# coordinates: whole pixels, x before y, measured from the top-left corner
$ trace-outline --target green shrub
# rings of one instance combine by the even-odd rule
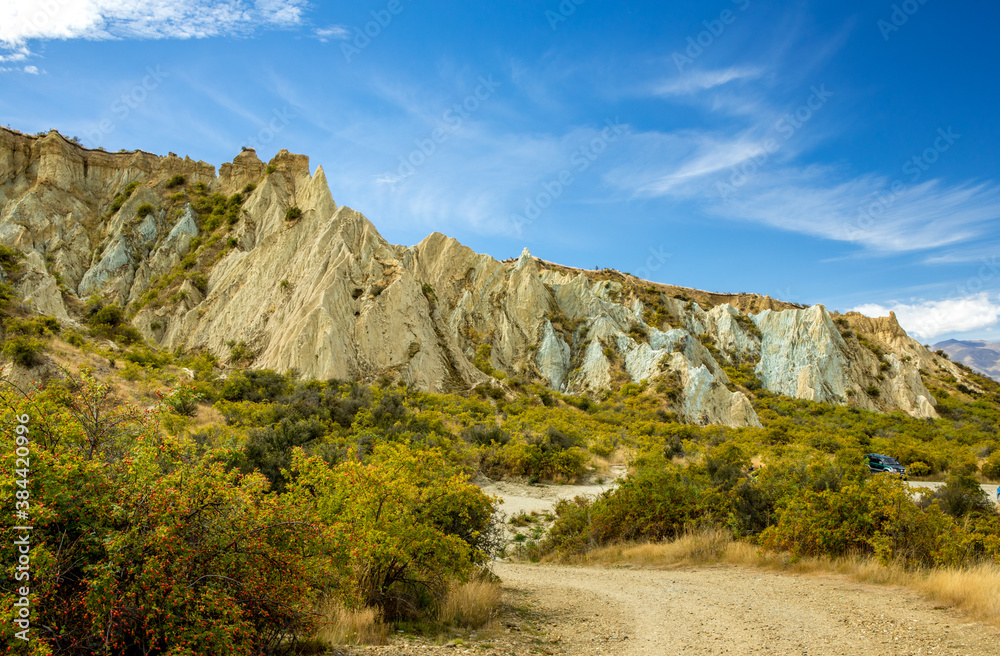
[[[474,358],[473,363],[477,368],[487,375],[495,377],[498,373],[491,364],[492,348],[492,344],[481,344],[477,346]]]
[[[6,424],[15,412],[28,413],[38,434],[31,447],[31,482],[46,493],[44,511],[32,513],[32,625],[58,627],[58,632],[31,632],[37,653],[94,654],[209,654],[270,653],[289,647],[285,636],[312,634],[313,591],[330,583],[328,547],[336,537],[317,526],[304,508],[268,492],[266,482],[258,473],[244,476],[224,465],[231,454],[217,449],[195,458],[196,445],[189,440],[166,436],[143,418],[142,411],[116,403],[105,387],[86,380],[73,392],[39,391],[4,413]],[[14,498],[14,430],[3,441],[1,493]],[[9,618],[17,597],[9,584],[0,595],[0,608]],[[9,540],[0,546],[0,559],[16,561],[16,546]],[[12,641],[10,624],[3,630],[8,643]]]
[[[171,178],[166,184],[166,188],[171,189],[180,186],[184,185],[186,183],[186,179],[184,175],[178,174]]]
[[[127,323],[127,318],[123,309],[116,304],[105,305],[98,299],[92,299],[86,304],[87,322],[91,329],[91,335],[127,344],[134,344],[142,341],[142,334],[136,329]]]
[[[934,504],[924,512],[914,503],[904,482],[885,476],[875,476],[859,482],[849,484],[838,490],[817,491],[805,489],[794,494],[783,508],[777,524],[765,530],[761,537],[763,545],[769,549],[788,551],[797,556],[865,554],[876,556],[884,564],[899,560],[910,565],[944,565],[942,551],[943,539],[951,527],[951,520]]]
[[[184,416],[192,417],[196,414],[198,403],[205,398],[191,385],[181,385],[164,395],[161,402],[168,408],[175,413]]]
[[[141,184],[139,181],[132,181],[120,193],[115,196],[109,208],[109,214],[114,214],[121,208],[131,195]]]
[[[986,493],[980,485],[974,474],[976,466],[972,465],[967,467],[959,467],[947,477],[945,485],[935,490],[931,494],[923,496],[923,505],[936,501],[943,511],[955,518],[963,518],[972,513],[980,513],[995,512],[993,504]]]
[[[475,568],[488,562],[500,544],[498,523],[494,521],[493,501],[470,481],[468,474],[454,467],[439,450],[414,450],[401,445],[378,445],[365,463],[350,460],[331,468],[319,458],[306,458],[300,450],[295,451],[292,470],[296,482],[290,486],[290,496],[303,504],[311,504],[314,512],[346,546],[338,588],[348,605],[379,607],[389,619],[412,617],[415,610],[436,608],[447,592],[449,580],[466,580]]]
[[[238,342],[229,341],[228,345],[230,349],[230,361],[235,364],[239,364],[251,361],[255,356],[255,354],[251,348],[247,345],[245,341],[241,340]]]
[[[151,204],[147,203],[143,203],[137,208],[136,213],[137,218],[141,219],[151,214],[155,211],[155,207]]]
[[[322,423],[315,419],[295,420],[286,417],[274,424],[260,428],[249,429],[244,452],[243,470],[247,472],[256,470],[266,476],[275,490],[283,492],[289,482],[285,475],[292,463],[292,452],[294,448],[310,446],[327,433]]]
[[[268,164],[265,171],[265,176],[270,175],[276,172],[277,170],[277,166],[273,164]]]
[[[65,341],[70,344],[78,348],[83,347],[86,343],[85,338],[81,334],[74,330],[68,330],[64,336]]]
[[[123,359],[146,369],[160,369],[164,366],[172,363],[172,358],[169,353],[155,351],[147,347],[142,347],[138,348],[132,348],[124,352]]]
[[[987,478],[995,481],[1000,479],[1000,450],[994,452],[986,462],[981,466],[981,473]]]
[[[593,505],[587,498],[578,496],[571,501],[563,499],[558,502],[555,509],[557,519],[550,529],[548,534],[543,543],[543,548],[561,553],[570,554],[583,553],[589,548],[597,545],[592,533],[591,510]]]
[[[19,269],[24,256],[21,252],[5,244],[0,244],[0,268],[9,276],[15,274]]]
[[[3,353],[17,364],[26,368],[31,368],[43,363],[42,354],[44,350],[44,345],[40,340],[19,336],[7,340],[3,347]]]
[[[303,212],[300,208],[296,206],[292,206],[287,209],[285,215],[285,221],[289,222],[294,221],[298,219],[302,216]]]
[[[10,333],[28,336],[43,337],[59,334],[61,326],[56,318],[47,316],[39,316],[27,319],[13,318],[9,320],[7,327]]]
[[[463,432],[463,438],[470,443],[480,446],[487,446],[492,444],[496,444],[502,446],[508,444],[511,438],[503,429],[495,425],[475,424]]]
[[[201,274],[197,274],[190,277],[189,279],[194,287],[203,295],[207,292],[208,281],[206,276]]]
[[[611,493],[599,499],[592,509],[592,535],[599,544],[625,540],[660,540],[678,537],[688,528],[711,516],[711,497],[705,487],[694,477],[674,466],[666,465],[660,467],[650,467],[629,478]]]
[[[124,324],[126,319],[124,311],[121,307],[114,304],[104,306],[97,310],[89,317],[88,322],[92,327],[99,327],[116,328]]]

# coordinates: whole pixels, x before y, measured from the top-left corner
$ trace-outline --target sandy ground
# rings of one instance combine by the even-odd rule
[[[935,489],[944,485],[944,483],[942,482],[908,481],[909,485],[913,487]],[[981,487],[994,502],[998,501],[997,493],[998,491],[998,486],[993,484],[982,484]]]
[[[552,513],[559,500],[576,498],[576,496],[595,497],[607,490],[612,489],[617,481],[626,475],[626,467],[618,465],[610,467],[610,472],[602,483],[593,482],[579,485],[541,484],[530,485],[525,483],[512,481],[493,481],[484,477],[475,482],[488,494],[499,496],[503,501],[501,509],[509,518],[519,513],[527,513],[536,512],[540,514]]]

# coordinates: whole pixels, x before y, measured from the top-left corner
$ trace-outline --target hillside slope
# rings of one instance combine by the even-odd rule
[[[719,294],[647,282],[619,272],[577,270],[536,259],[525,250],[519,258],[501,262],[435,232],[411,248],[389,244],[363,215],[335,203],[321,167],[311,174],[307,157],[282,151],[267,165],[248,149],[219,169],[188,159],[137,152],[109,153],[84,149],[53,132],[38,137],[0,129],[0,241],[25,253],[25,272],[15,283],[33,310],[74,324],[82,300],[96,294],[121,305],[146,339],[169,349],[206,349],[222,358],[320,379],[399,380],[430,392],[488,386],[503,389],[533,380],[571,394],[600,394],[628,383],[651,382],[669,401],[671,410],[690,423],[759,426],[749,398],[759,388],[799,398],[934,418],[936,401],[923,382],[927,376],[979,390],[961,369],[908,337],[893,317],[872,319],[855,314],[835,316],[821,306],[803,307],[751,294]]]

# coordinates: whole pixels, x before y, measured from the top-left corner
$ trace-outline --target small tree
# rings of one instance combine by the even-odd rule
[[[332,469],[318,457],[308,458],[298,449],[293,456],[293,470],[296,475],[289,494],[300,503],[310,504],[340,544],[349,545],[337,557],[342,578],[336,585],[348,605],[378,607],[390,618],[412,615],[424,607],[433,606],[446,592],[449,579],[465,580],[476,566],[484,564],[490,555],[494,501],[469,481],[469,476],[449,463],[438,449],[418,450],[399,444],[378,444],[367,462],[347,461]]]

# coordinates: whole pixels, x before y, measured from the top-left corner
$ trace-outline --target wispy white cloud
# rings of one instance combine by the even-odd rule
[[[21,45],[22,46],[10,47],[9,50],[9,54],[4,55],[0,53],[0,63],[19,62],[27,60],[31,53],[29,49],[25,46]]]
[[[985,292],[976,294],[934,301],[919,300],[910,302],[897,302],[890,305],[866,304],[855,307],[853,311],[873,317],[888,316],[890,311],[894,312],[900,325],[909,333],[924,339],[930,339],[944,334],[983,329],[996,326],[1000,321],[1000,303]]]
[[[36,66],[28,65],[23,68],[23,71],[28,74],[37,75],[39,74],[39,70]]]
[[[200,38],[244,33],[259,27],[289,27],[302,23],[306,0],[56,0],[47,3],[34,0],[6,0],[0,7],[0,46],[22,55],[27,55],[27,43],[33,40],[66,39],[80,38],[93,40],[126,39]]]
[[[314,31],[315,37],[322,42],[325,43],[331,40],[347,40],[351,38],[351,33],[349,29],[342,25],[333,25],[323,28],[319,28]]]
[[[733,81],[758,79],[763,73],[763,69],[752,67],[733,67],[716,70],[693,70],[666,81],[653,86],[653,94],[661,96],[682,96],[704,91],[725,85]]]
[[[952,261],[974,260],[957,248],[987,236],[1000,218],[1000,186],[993,181],[948,183],[936,178],[908,185],[875,174],[850,175],[836,166],[799,164],[801,154],[820,134],[799,135],[785,139],[769,119],[739,130],[688,130],[671,133],[646,132],[633,135],[627,142],[632,156],[604,174],[605,181],[635,197],[694,200],[709,215],[728,219],[753,222],[793,232],[864,246],[870,252],[896,253],[956,247],[950,254],[940,256]]]
[[[664,196],[683,198],[706,196],[712,193],[711,183],[731,168],[763,152],[763,141],[748,131],[732,136],[701,131],[681,131],[674,133],[645,132],[636,135],[627,141],[635,156],[606,173],[605,178],[610,184],[629,191],[635,196],[648,198]]]
[[[803,168],[777,168],[772,172],[763,173],[723,201],[719,195],[707,207],[711,213],[731,219],[752,221],[778,228],[833,240],[856,243],[875,251],[892,252],[910,252],[937,248],[971,241],[986,233],[1000,216],[1000,187],[993,183],[946,184],[939,180],[932,180],[903,189],[894,194],[892,203],[872,204],[887,194],[890,185],[884,177],[868,175],[844,180],[833,167],[811,166]]]

